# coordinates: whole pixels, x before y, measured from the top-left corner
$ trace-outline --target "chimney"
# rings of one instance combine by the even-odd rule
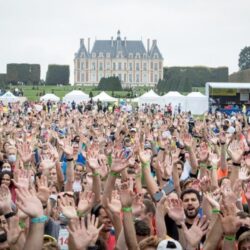
[[[156,46],[157,44],[157,40],[153,40],[152,42],[153,42],[152,46]]]
[[[84,39],[82,37],[80,40],[80,47],[84,46]]]
[[[90,53],[90,38],[88,38],[88,53]]]
[[[127,44],[126,37],[124,37],[124,46],[126,47]]]
[[[150,46],[150,39],[147,39],[147,51],[149,54]]]
[[[111,38],[111,47],[113,47],[113,35]]]

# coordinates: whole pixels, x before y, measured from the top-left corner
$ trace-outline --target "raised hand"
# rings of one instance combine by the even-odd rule
[[[118,152],[120,153],[117,153],[115,158],[112,160],[111,171],[116,172],[114,173],[119,173],[127,167],[127,163],[129,159],[125,159],[122,153],[123,152]]]
[[[98,228],[98,218],[95,220],[94,214],[91,219],[89,214],[87,219],[88,223],[88,227],[86,228],[84,219],[79,220],[78,218],[71,219],[68,228],[69,233],[72,238],[73,243],[75,248],[73,249],[85,249],[92,244],[94,244],[98,237],[99,233],[103,226],[102,226]]]
[[[141,150],[140,149],[139,156],[139,157],[141,161],[143,164],[148,163],[149,163],[151,159],[151,155],[145,151]]]
[[[129,187],[128,183],[125,182],[121,184],[120,193],[120,198],[122,206],[123,207],[131,207],[133,202],[133,193],[129,188]]]
[[[91,152],[93,153],[88,152],[87,157],[88,164],[92,171],[93,172],[97,171],[95,170],[101,167],[100,166],[100,165],[98,161],[98,153]]]
[[[234,140],[229,146],[228,151],[228,152],[230,155],[234,163],[240,163],[243,155],[244,151],[242,147],[242,146],[239,141]]]
[[[47,177],[42,175],[40,179],[38,177],[36,180],[37,185],[38,189],[37,195],[38,199],[42,202],[43,205],[46,205],[49,198],[50,193],[50,189],[48,188],[48,184]]]
[[[204,215],[201,219],[197,216],[194,221],[191,227],[188,230],[184,222],[181,224],[183,228],[184,235],[187,241],[191,247],[196,248],[200,242],[203,236],[207,233],[209,225],[208,221],[207,221],[205,216]]]
[[[203,193],[203,194],[205,198],[209,203],[212,208],[216,209],[220,209],[220,205],[216,200],[211,193],[207,192]]]
[[[121,203],[120,198],[117,192],[115,190],[113,193],[112,191],[112,196],[110,201],[108,198],[108,207],[112,213],[120,213],[121,209]]]
[[[52,155],[47,156],[49,155],[43,155],[39,156],[41,157],[41,162],[39,167],[43,170],[42,171],[50,170],[51,168],[55,167],[55,163],[54,158]]]
[[[9,245],[15,245],[21,235],[21,233],[24,231],[20,228],[19,223],[19,217],[16,215],[11,218],[8,223],[8,227],[6,227],[7,239]]]
[[[183,202],[179,199],[168,199],[167,208],[168,214],[170,218],[171,218],[179,225],[183,222],[185,221],[185,216],[184,209],[182,203]]]
[[[12,210],[11,207],[11,196],[10,191],[8,187],[6,185],[2,184],[0,188],[0,209],[3,213],[4,214],[10,212]]]
[[[246,182],[250,181],[250,177],[248,168],[246,167],[244,167],[240,169],[239,172],[239,179],[242,181]]]
[[[27,188],[27,189],[29,188],[31,172],[30,170],[18,169],[17,168],[14,172],[14,179],[12,180],[15,186],[19,188],[24,187],[22,188]]]
[[[191,148],[192,146],[193,141],[191,135],[189,134],[185,134],[183,138],[183,142],[185,147],[187,148]]]
[[[75,203],[73,198],[69,197],[66,195],[65,197],[61,196],[60,197],[58,200],[59,206],[61,208],[62,212],[64,215],[66,217],[70,219],[76,218],[77,216],[76,208],[75,207]]]
[[[31,160],[33,153],[31,149],[30,144],[27,142],[23,142],[22,144],[18,144],[17,150],[19,155],[20,155],[21,159],[24,162],[22,163],[26,163],[30,161],[31,161]]]
[[[80,194],[80,198],[77,209],[78,213],[83,214],[84,214],[90,210],[91,210],[91,207],[92,209],[94,203],[95,195],[92,191],[88,191]]]
[[[43,215],[43,209],[41,201],[38,199],[35,193],[36,192],[30,191],[26,188],[21,186],[16,189],[17,199],[16,203],[19,209],[20,209],[26,214],[30,217],[33,218],[39,217]]]
[[[95,245],[96,242],[98,238],[99,234],[103,227],[103,225],[99,226],[99,219],[94,217],[96,216],[94,215],[92,215],[88,214],[87,219],[87,234],[89,235],[92,240],[91,239],[90,245]]]
[[[210,154],[209,159],[210,162],[213,167],[217,167],[220,159],[218,155],[214,153],[212,154]]]
[[[200,182],[200,187],[202,192],[207,192],[211,190],[211,180],[209,176],[203,176]]]
[[[241,223],[240,219],[236,216],[236,208],[235,204],[231,204],[233,203],[224,205],[226,204],[221,205],[221,208],[222,214],[220,214],[221,224],[225,235],[235,235],[241,225]]]

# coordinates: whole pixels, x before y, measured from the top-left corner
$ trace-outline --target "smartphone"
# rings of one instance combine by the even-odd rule
[[[168,182],[165,186],[163,186],[162,190],[155,193],[153,196],[154,201],[159,202],[164,195],[164,194],[167,195],[174,191],[174,186],[172,182]]]

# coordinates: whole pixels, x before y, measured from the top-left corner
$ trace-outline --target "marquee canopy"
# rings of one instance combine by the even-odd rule
[[[111,96],[109,96],[106,92],[102,91],[101,93],[94,97],[93,98],[94,101],[99,101],[97,100],[104,102],[113,102],[117,101],[117,98],[115,98]]]
[[[49,93],[47,94],[43,95],[45,96],[40,97],[40,101],[50,101],[48,100],[55,102],[61,101],[59,100],[61,99],[57,96],[53,94]]]
[[[63,102],[67,103],[68,104],[73,102],[73,101],[77,104],[79,104],[81,102],[87,102],[89,100],[89,96],[83,92],[79,90],[74,90],[70,92],[63,97]]]
[[[203,114],[208,111],[208,97],[204,95],[199,92],[190,92],[186,97],[186,111],[191,111],[192,114],[199,115]]]
[[[1,96],[0,97],[0,101],[4,102],[5,103],[11,103],[18,102],[19,100],[19,98],[14,95],[9,91],[6,92],[6,93]]]

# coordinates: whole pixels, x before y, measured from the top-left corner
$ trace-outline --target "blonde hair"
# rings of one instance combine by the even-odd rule
[[[47,242],[43,244],[42,250],[60,250],[60,248],[57,243],[57,242],[52,241],[54,242]]]
[[[146,249],[148,247],[153,247],[157,248],[158,244],[160,243],[162,239],[161,239],[156,236],[150,236],[146,238],[141,241],[140,241],[139,245],[139,249],[142,250]]]

